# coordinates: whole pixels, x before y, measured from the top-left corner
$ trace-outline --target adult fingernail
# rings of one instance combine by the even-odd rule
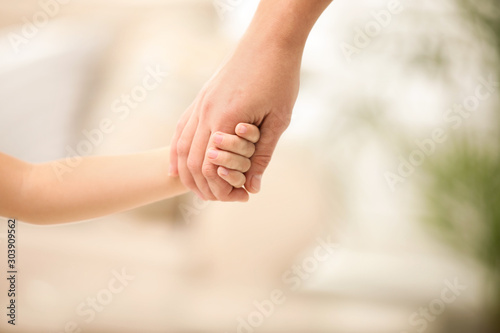
[[[208,157],[212,159],[213,159],[217,158],[218,154],[219,153],[215,150],[212,149],[208,151]]]
[[[217,144],[221,144],[223,140],[223,135],[218,133],[214,135],[214,142]]]
[[[245,134],[247,131],[247,127],[244,125],[240,124],[239,126],[238,124],[238,132],[241,134]]]
[[[261,183],[262,175],[254,175],[252,179],[251,185],[254,190],[254,191],[259,192],[261,187]]]
[[[229,172],[226,168],[222,167],[219,167],[219,172],[220,170],[221,175],[226,176],[230,173]]]

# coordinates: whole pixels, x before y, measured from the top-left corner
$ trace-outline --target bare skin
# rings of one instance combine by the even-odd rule
[[[178,177],[172,177],[167,174],[169,162],[169,148],[163,148],[136,154],[117,156],[102,156],[84,157],[79,165],[61,179],[54,171],[52,162],[40,164],[29,164],[0,152],[0,215],[35,224],[52,224],[83,220],[127,210],[185,193],[189,190],[183,185]],[[217,132],[211,143],[211,149],[217,152],[217,157],[210,159],[214,166],[219,169],[219,176],[231,186],[242,187],[246,180],[244,174],[250,167],[250,158],[255,151],[255,144],[259,139],[260,133],[258,127],[248,124],[238,124],[234,130],[238,135]]]
[[[233,54],[203,88],[193,103],[186,111],[179,121],[172,141],[170,174],[179,177],[186,186],[205,200],[236,201],[246,201],[249,197],[248,192],[255,193],[260,192],[262,175],[267,167],[280,137],[290,123],[291,115],[299,90],[299,81],[302,56],[307,38],[316,21],[332,0],[262,0],[248,29]],[[217,131],[231,133],[235,125],[241,122],[250,123],[259,126],[261,131],[261,139],[256,145],[256,151],[251,160],[251,167],[246,174],[245,188],[236,188],[221,179],[217,167],[212,164],[208,156],[210,137]]]

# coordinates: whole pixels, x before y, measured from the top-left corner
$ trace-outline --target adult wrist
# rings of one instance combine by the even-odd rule
[[[282,12],[276,16],[272,16],[268,13],[262,14],[257,13],[240,42],[245,47],[258,47],[301,56],[303,52],[308,35],[308,31],[306,32],[291,26],[291,22],[287,22],[289,19]]]
[[[245,39],[256,39],[267,44],[269,47],[276,47],[287,52],[293,52],[301,55],[303,51],[310,32],[319,17],[333,0],[261,0],[257,10],[244,38]]]

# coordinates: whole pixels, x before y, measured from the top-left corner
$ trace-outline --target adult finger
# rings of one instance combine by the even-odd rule
[[[207,180],[209,185],[212,192],[219,201],[223,201],[227,202],[234,201],[246,202],[250,198],[246,190],[242,188],[235,188],[219,176],[217,169],[220,168],[211,162],[208,157],[205,157],[202,168],[202,172],[204,176]]]
[[[198,119],[195,114],[192,114],[185,126],[178,140],[176,148],[177,150],[177,157],[178,173],[180,177],[182,183],[201,198],[205,200],[204,196],[202,194],[198,189],[195,181],[190,171],[187,166],[187,162],[191,147],[198,123]]]
[[[219,201],[237,201],[246,202],[249,198],[248,192],[242,188],[235,188],[229,184],[217,174],[218,166],[211,162],[206,153],[205,154],[202,169],[202,173],[207,181],[212,192]],[[222,133],[226,133],[231,135],[235,135],[235,129],[237,122],[227,117],[224,122],[215,126],[214,131],[218,131]],[[207,151],[211,148],[214,148],[213,142],[210,142]]]
[[[216,198],[212,192],[209,185],[207,181],[202,173],[202,167],[209,140],[211,135],[210,131],[204,124],[200,122],[194,135],[189,154],[187,161],[187,168],[190,172],[195,182],[198,191],[200,191],[206,200],[216,200]]]
[[[271,160],[273,153],[281,135],[287,127],[288,123],[285,123],[278,118],[270,114],[263,122],[260,127],[260,140],[256,144],[256,150],[251,159],[251,166],[248,172],[245,173],[246,179],[245,188],[251,193],[258,193],[261,188],[262,177]]]
[[[179,176],[178,169],[178,148],[177,150],[178,141],[181,135],[186,124],[189,119],[192,112],[192,107],[189,107],[182,115],[177,124],[174,135],[171,141],[170,150],[170,159],[169,172],[169,176],[175,176],[173,177]]]
[[[219,166],[217,170],[219,176],[227,182],[232,186],[236,188],[242,188],[246,180],[246,178],[244,174],[240,172],[234,170],[228,169],[222,166]]]

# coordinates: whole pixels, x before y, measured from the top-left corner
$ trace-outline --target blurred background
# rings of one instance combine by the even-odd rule
[[[18,324],[13,328],[2,313],[1,332],[498,332],[500,327],[500,195],[499,114],[500,4],[495,0],[450,0],[438,1],[376,0],[361,2],[335,0],[312,31],[304,56],[301,90],[291,125],[283,137],[263,182],[263,191],[247,204],[203,203],[188,195],[116,215],[64,226],[42,227],[18,223]],[[154,0],[0,1],[0,151],[34,163],[70,156],[105,117],[115,127],[86,153],[94,155],[134,152],[169,145],[177,119],[236,44],[255,11],[258,0]],[[137,96],[144,77],[158,68],[166,74],[155,88]],[[0,251],[6,252],[7,218],[1,218]],[[8,302],[6,279],[1,279],[0,305],[4,312]],[[6,271],[6,253],[0,260],[2,272]],[[135,94],[136,99],[126,103],[126,97]]]

